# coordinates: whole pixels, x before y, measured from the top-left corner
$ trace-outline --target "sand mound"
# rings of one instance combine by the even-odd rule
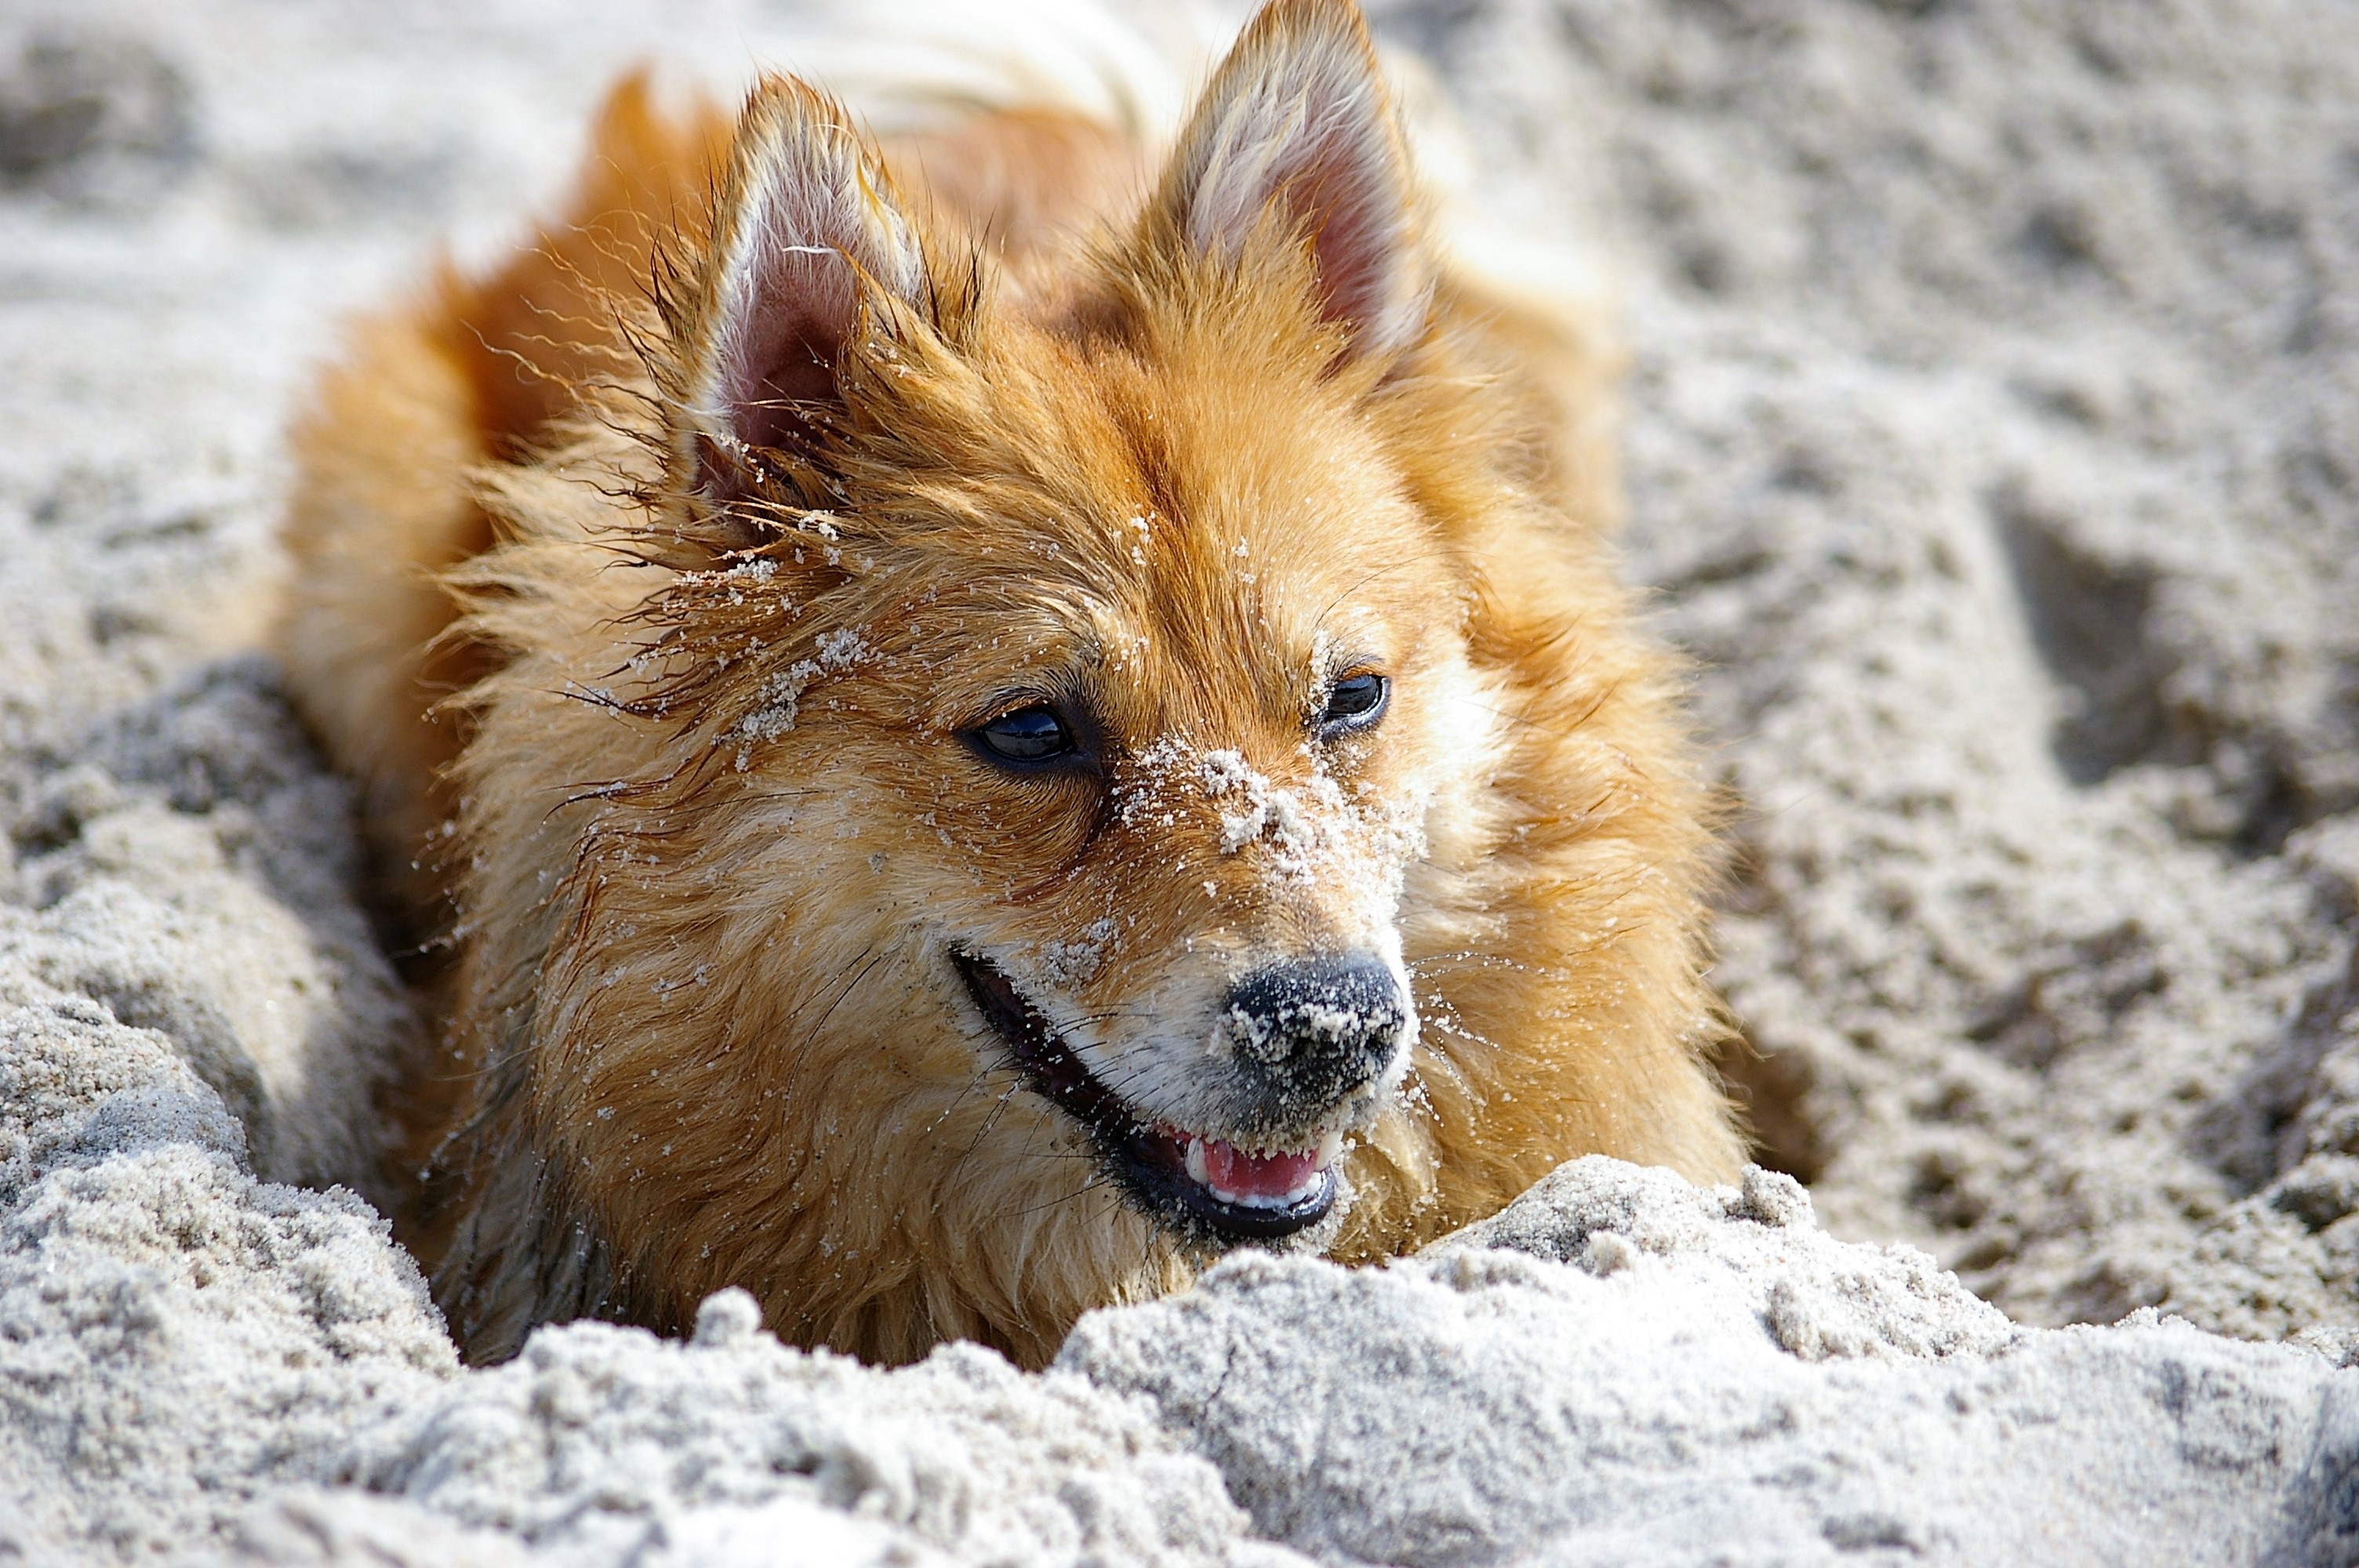
[[[1440,64],[1493,214],[1580,239],[1628,293],[1631,550],[1672,632],[1706,660],[1699,704],[1749,809],[1722,976],[1765,1057],[1743,1067],[1772,1157],[1812,1187],[1764,1173],[1718,1193],[1600,1161],[1576,1163],[1476,1234],[1382,1271],[1240,1257],[1184,1298],[1090,1318],[1041,1378],[967,1348],[892,1373],[780,1349],[724,1294],[684,1346],[594,1325],[546,1333],[510,1368],[462,1373],[412,1267],[365,1204],[367,1083],[410,1042],[394,983],[352,902],[344,795],[307,751],[249,645],[270,573],[281,426],[337,312],[413,276],[438,234],[480,251],[563,176],[588,102],[620,63],[651,52],[718,80],[792,53],[811,17],[793,5],[444,5],[17,3],[0,30],[0,1557],[326,1563],[1212,1563],[2359,1561],[2359,20],[2332,5],[1501,0],[1379,5],[1384,28]]]

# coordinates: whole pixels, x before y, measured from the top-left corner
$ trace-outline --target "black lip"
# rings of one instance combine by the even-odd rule
[[[1162,1223],[1212,1247],[1287,1238],[1316,1224],[1330,1213],[1337,1197],[1337,1177],[1331,1166],[1306,1197],[1282,1209],[1223,1203],[1186,1174],[1183,1148],[1169,1131],[1140,1118],[1135,1109],[1093,1076],[1056,1031],[1002,971],[975,954],[954,950],[951,959],[977,1009],[1006,1045],[1026,1085],[1072,1117],[1090,1134],[1108,1169],[1136,1201]]]

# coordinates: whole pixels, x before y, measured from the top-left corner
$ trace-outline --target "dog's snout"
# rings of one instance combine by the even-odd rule
[[[1391,1062],[1414,1018],[1411,1001],[1389,965],[1368,954],[1303,959],[1266,968],[1242,979],[1230,990],[1226,1022],[1239,1055],[1256,1064],[1297,1102],[1336,1099],[1379,1076]]]

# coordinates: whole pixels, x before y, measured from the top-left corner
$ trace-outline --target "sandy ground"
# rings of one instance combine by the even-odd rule
[[[1574,1166],[1464,1249],[1379,1272],[1243,1259],[1185,1299],[1090,1319],[1046,1378],[962,1350],[893,1374],[780,1350],[721,1297],[689,1346],[594,1325],[552,1333],[500,1372],[462,1373],[415,1274],[366,1206],[360,1088],[408,1023],[351,898],[343,806],[247,648],[272,577],[283,421],[343,311],[402,287],[441,243],[484,255],[561,182],[598,88],[634,58],[720,83],[810,48],[808,6],[504,0],[399,5],[11,1],[0,8],[0,1561],[1079,1563],[2359,1562],[2359,14],[2336,5],[1951,0],[1437,0],[1377,7],[1385,34],[1434,60],[1464,123],[1479,207],[1510,227],[1570,243],[1621,288],[1633,369],[1625,438],[1632,564],[1700,665],[1698,707],[1745,812],[1721,978],[1763,1054],[1739,1066],[1777,1176],[1712,1195],[1619,1166]]]

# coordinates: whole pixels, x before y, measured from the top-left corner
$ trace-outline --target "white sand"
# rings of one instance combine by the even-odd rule
[[[1431,53],[1460,103],[1494,217],[1582,240],[1628,294],[1632,551],[1673,633],[1708,662],[1699,705],[1749,806],[1722,979],[1767,1058],[1747,1072],[1773,1158],[1807,1175],[1837,1241],[1782,1177],[1713,1195],[1601,1161],[1576,1164],[1462,1247],[1382,1271],[1242,1258],[1184,1299],[1091,1318],[1045,1378],[963,1349],[893,1374],[781,1350],[722,1297],[689,1347],[593,1325],[545,1334],[509,1368],[462,1373],[412,1267],[338,1179],[366,1186],[365,1083],[406,1039],[397,994],[351,900],[342,791],[303,747],[248,645],[270,573],[283,419],[341,311],[413,277],[441,235],[482,254],[564,176],[587,104],[622,62],[653,52],[712,81],[789,54],[810,18],[794,5],[424,4],[15,0],[0,12],[0,1558],[296,1563],[1274,1563],[2359,1562],[2359,15],[2333,4],[1441,0],[1379,7],[1392,38]]]

